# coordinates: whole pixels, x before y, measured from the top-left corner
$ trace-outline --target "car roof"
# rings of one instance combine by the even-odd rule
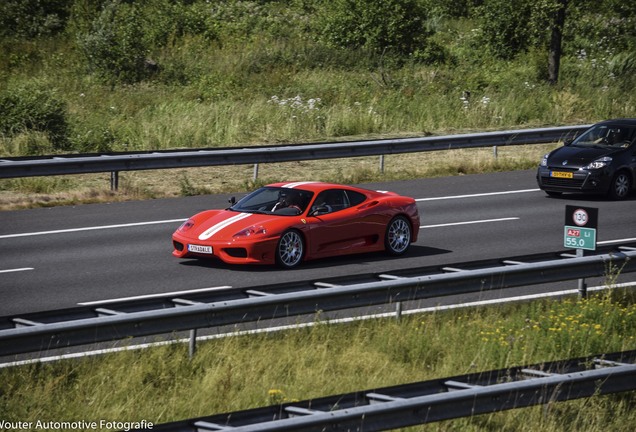
[[[597,125],[612,124],[622,124],[632,126],[636,126],[636,118],[619,118],[615,119],[612,119],[603,121],[596,123]]]
[[[267,187],[278,187],[310,191],[316,193],[320,192],[327,189],[340,189],[359,190],[363,190],[363,189],[351,186],[333,183],[324,182],[316,181],[299,181],[297,182],[283,182],[268,184]]]

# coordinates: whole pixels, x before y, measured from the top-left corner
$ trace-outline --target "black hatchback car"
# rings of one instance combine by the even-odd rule
[[[573,141],[566,141],[564,146],[544,155],[537,172],[537,180],[539,187],[552,197],[566,192],[593,194],[605,194],[616,200],[626,199],[636,183],[636,119],[615,119],[601,122],[592,126]]]

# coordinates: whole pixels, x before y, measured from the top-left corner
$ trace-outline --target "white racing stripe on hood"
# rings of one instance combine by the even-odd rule
[[[214,225],[198,236],[199,240],[206,240],[221,230],[233,224],[234,223],[246,218],[252,215],[252,213],[240,213],[232,217]]]
[[[300,182],[290,183],[283,186],[281,187],[286,188],[293,188],[307,184],[316,183],[315,181],[303,181],[305,182]]]

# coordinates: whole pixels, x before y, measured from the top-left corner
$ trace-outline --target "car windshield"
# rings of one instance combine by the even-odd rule
[[[253,213],[272,214],[287,216],[298,215],[304,213],[314,193],[308,191],[282,187],[263,187],[249,194],[229,208],[234,211]]]
[[[636,127],[630,127],[623,125],[609,125],[605,124],[595,126],[590,129],[573,142],[573,146],[588,147],[616,148],[627,147],[633,142],[636,137]]]

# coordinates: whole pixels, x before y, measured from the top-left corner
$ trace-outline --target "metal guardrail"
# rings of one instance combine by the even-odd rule
[[[337,395],[302,401],[155,425],[152,431],[195,432],[227,430],[233,432],[300,431],[304,432],[321,431],[379,431],[549,403],[607,394],[636,390],[636,351],[623,352],[484,372]]]
[[[558,142],[573,137],[591,125],[582,125],[467,134],[396,139],[273,146],[261,146],[237,148],[217,148],[129,153],[84,154],[36,157],[32,158],[0,158],[0,178],[8,178],[106,172],[112,172],[111,182],[116,186],[116,173],[122,171],[164,169],[209,166],[238,165],[324,159],[384,155],[481,147],[490,147]]]
[[[325,287],[318,290],[275,294],[267,293],[267,287],[260,287],[255,298],[224,300],[206,304],[190,302],[181,307],[126,313],[110,310],[106,316],[48,324],[26,320],[15,321],[16,328],[0,330],[0,355],[10,355],[33,352],[39,352],[73,346],[211,327],[312,314],[321,311],[331,311],[382,304],[393,304],[407,301],[567,280],[600,276],[607,274],[610,263],[624,273],[636,271],[636,250],[631,250],[600,255],[532,263],[518,263],[496,268],[489,268],[413,277],[400,277],[390,280],[342,286]]]
[[[413,267],[402,269],[394,269],[389,273],[360,273],[306,280],[298,280],[264,286],[234,288],[230,286],[217,286],[206,289],[161,293],[149,296],[134,297],[90,302],[64,309],[31,312],[0,317],[0,331],[34,323],[50,324],[109,315],[166,309],[193,304],[223,302],[231,300],[245,299],[266,294],[275,295],[294,292],[319,290],[325,287],[351,285],[410,277],[420,277],[455,272],[459,269],[470,270],[499,267],[512,264],[531,263],[569,258],[574,257],[565,250],[520,255],[506,258],[495,258],[464,262],[443,263],[421,267]],[[636,250],[636,240],[605,245],[599,245],[595,251],[585,254],[590,255],[608,254],[617,251]]]

